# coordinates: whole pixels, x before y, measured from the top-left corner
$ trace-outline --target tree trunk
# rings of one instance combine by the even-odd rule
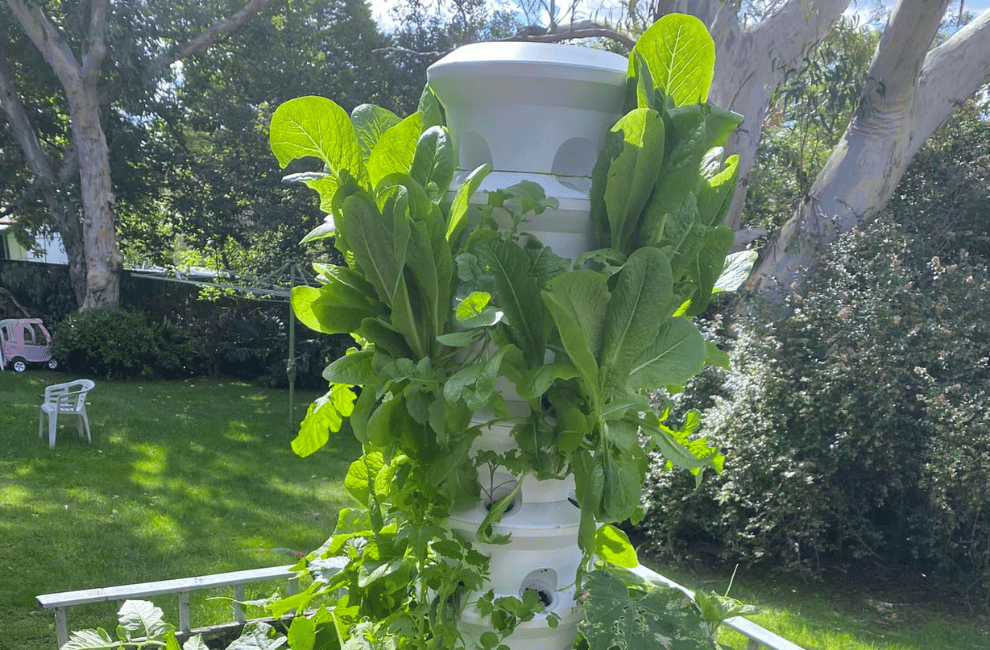
[[[66,197],[68,193],[56,191],[61,187],[71,184],[73,178],[77,175],[78,159],[75,148],[71,146],[63,154],[63,162],[57,176],[51,160],[44,150],[28,118],[23,105],[13,86],[13,73],[9,65],[8,52],[4,43],[0,43],[0,106],[6,115],[13,135],[26,160],[52,220],[54,229],[60,234],[67,254],[70,278],[77,305],[83,305],[86,295],[86,265],[82,234],[82,224],[79,212]]]
[[[884,208],[917,150],[951,115],[958,105],[990,80],[990,9],[935,50],[929,50],[948,4],[948,0],[922,3],[902,0],[896,6],[872,60],[860,107],[802,204],[771,243],[746,287],[777,313],[786,313],[787,296],[798,288],[801,279],[840,234],[871,218]]]
[[[53,223],[60,233],[69,259],[70,276],[80,309],[114,307],[119,299],[119,280],[123,260],[116,243],[114,206],[108,144],[101,122],[100,75],[107,50],[104,35],[107,27],[109,0],[92,0],[89,4],[89,14],[79,59],[72,51],[63,35],[53,26],[40,7],[23,0],[5,0],[18,22],[56,74],[67,98],[71,123],[71,143],[66,152],[66,160],[57,178],[17,95],[3,48],[0,43],[0,102],[22,151],[42,188]],[[237,28],[267,5],[270,0],[249,0],[240,10],[226,19],[216,21],[197,37],[183,44],[158,62],[162,69],[182,58],[204,51],[221,36]],[[82,220],[69,201],[62,198],[77,169],[82,210]]]
[[[774,91],[783,81],[787,70],[800,67],[801,59],[822,42],[851,0],[789,0],[767,19],[753,25],[743,25],[739,19],[737,3],[729,2],[723,4],[709,26],[716,44],[716,65],[710,100],[718,106],[736,111],[744,116],[744,122],[730,137],[726,147],[727,153],[739,155],[739,182],[725,224],[737,231],[742,222],[748,176],[754,165],[765,119]]]
[[[116,306],[119,298],[119,281],[124,259],[117,248],[113,207],[114,200],[111,186],[109,152],[104,131],[100,122],[100,112],[96,85],[81,85],[75,88],[66,88],[72,120],[73,139],[78,152],[83,215],[81,233],[85,253],[86,293],[79,309],[98,309]]]

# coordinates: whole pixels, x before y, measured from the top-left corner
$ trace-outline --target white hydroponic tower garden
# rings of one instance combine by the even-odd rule
[[[615,54],[576,46],[510,42],[474,44],[460,48],[429,68],[429,83],[445,108],[447,125],[459,155],[459,169],[466,173],[488,162],[492,170],[480,187],[491,192],[526,180],[538,183],[559,206],[529,220],[524,228],[561,256],[576,259],[580,254],[598,247],[589,221],[591,173],[609,128],[623,115],[628,59]],[[575,601],[575,576],[583,555],[577,545],[580,513],[573,500],[573,479],[538,481],[526,477],[514,503],[494,529],[496,533],[512,535],[508,545],[475,544],[491,558],[491,587],[497,595],[521,596],[527,590],[539,591],[547,610],[561,619],[556,629],[548,626],[545,614],[520,625],[506,643],[513,650],[564,650],[572,647],[582,614]],[[511,492],[517,480],[505,471],[483,477],[486,501],[454,512],[450,526],[470,540],[487,514],[486,505]],[[509,425],[493,424],[486,427],[477,446],[498,452],[507,451],[514,443]],[[476,636],[489,629],[488,623],[470,607],[461,623],[468,635]],[[512,415],[525,415],[530,406],[507,390],[505,397]]]

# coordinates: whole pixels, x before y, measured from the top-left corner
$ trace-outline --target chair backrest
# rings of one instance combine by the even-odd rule
[[[96,386],[92,380],[81,379],[65,383],[48,386],[45,390],[44,405],[53,404],[61,411],[68,411],[79,410],[85,402],[87,392]]]

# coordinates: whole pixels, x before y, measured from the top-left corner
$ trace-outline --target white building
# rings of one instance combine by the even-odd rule
[[[14,223],[12,217],[2,217],[0,221],[0,259],[8,259],[28,261],[45,262],[55,264],[67,264],[68,260],[64,246],[58,233],[52,233],[48,235],[38,235],[36,239],[40,252],[36,253],[24,248],[16,239],[13,233]]]

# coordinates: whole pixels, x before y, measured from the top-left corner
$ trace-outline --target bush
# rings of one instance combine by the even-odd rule
[[[749,326],[735,349],[732,373],[708,369],[684,397],[688,402],[716,387],[715,405],[705,413],[706,436],[726,451],[725,472],[693,492],[693,478],[653,469],[648,499],[653,509],[644,525],[655,546],[669,552],[700,542],[713,543],[726,561],[769,561],[785,567],[813,567],[822,558],[873,557],[986,581],[990,576],[990,395],[986,392],[990,381],[990,280],[985,262],[961,250],[953,265],[934,257],[924,266],[913,264],[909,251],[919,249],[912,237],[890,222],[882,222],[842,238],[833,259],[808,280],[792,317],[772,326]]]
[[[176,378],[195,375],[201,366],[195,343],[192,339],[166,320],[150,322],[146,315],[140,312],[131,312],[118,309],[90,310],[69,315],[59,323],[53,336],[53,354],[66,370],[106,378]]]
[[[732,372],[707,368],[682,396],[685,403],[713,402],[704,415],[704,435],[726,452],[725,472],[693,491],[694,479],[653,467],[647,499],[652,509],[643,526],[655,549],[677,554],[699,543],[730,561],[769,562],[789,568],[813,568],[822,558],[845,559],[867,556],[917,567],[990,593],[990,321],[990,243],[985,210],[990,203],[990,125],[981,118],[986,108],[969,102],[917,156],[881,220],[843,236],[793,300],[794,316],[771,325],[748,324],[734,347]]]
[[[288,385],[287,364],[289,356],[288,318],[287,305],[278,305],[277,310],[270,306],[239,316],[231,322],[228,333],[217,346],[213,355],[217,371],[221,375],[255,382],[270,387],[284,387]],[[347,335],[318,336],[314,339],[314,332],[297,322],[295,330],[296,387],[326,390],[327,382],[322,376],[323,369],[332,360],[344,355],[348,344],[353,345],[353,340]]]

